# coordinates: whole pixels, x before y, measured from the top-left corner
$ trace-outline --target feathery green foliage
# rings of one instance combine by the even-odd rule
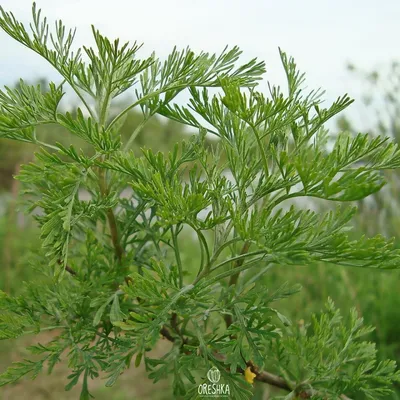
[[[22,297],[1,296],[0,338],[7,339],[47,329],[57,329],[57,336],[49,343],[29,347],[30,352],[43,358],[36,361],[26,360],[9,367],[0,377],[0,385],[11,383],[28,374],[35,376],[46,366],[50,372],[66,353],[71,371],[66,391],[83,379],[81,399],[89,399],[89,380],[105,373],[110,387],[127,368],[145,363],[150,380],[172,377],[174,397],[197,398],[207,370],[216,367],[233,399],[250,399],[253,379],[273,385],[290,392],[285,398],[345,398],[361,394],[371,399],[390,392],[392,383],[400,378],[393,361],[377,363],[374,345],[358,340],[370,331],[352,311],[349,325],[343,321],[331,302],[310,327],[295,329],[274,303],[295,294],[300,288],[285,284],[274,291],[257,279],[274,267],[322,262],[360,267],[400,268],[400,253],[382,236],[352,240],[346,233],[355,209],[341,206],[324,215],[296,206],[292,200],[310,197],[339,202],[359,200],[378,191],[384,184],[380,170],[400,168],[400,151],[388,138],[341,134],[331,147],[323,124],[352,103],[345,95],[325,109],[321,104],[322,91],[303,92],[304,78],[292,58],[279,51],[288,82],[288,93],[270,84],[268,97],[257,89],[266,67],[255,59],[237,67],[241,52],[235,47],[218,55],[174,50],[164,62],[152,56],[144,60],[137,59],[140,46],[110,41],[93,28],[96,47],[72,51],[74,31],[67,32],[61,21],[56,23],[54,33],[34,5],[30,30],[1,8],[0,26],[7,34],[48,60],[63,78],[60,84],[51,83],[46,93],[21,81],[20,87],[0,92],[0,137],[42,145],[34,163],[25,165],[17,178],[23,181],[26,198],[41,230],[42,246],[35,258],[35,266],[42,273],[25,285]],[[167,155],[143,149],[141,158],[129,150],[140,130],[156,114],[199,129],[199,134],[179,144]],[[90,155],[57,142],[47,143],[37,137],[35,128],[42,124],[58,124],[86,142],[92,149]],[[119,130],[128,111],[140,108],[144,121],[123,144]],[[197,271],[186,266],[180,247],[190,234],[198,241]],[[58,111],[65,85],[72,86],[82,105],[72,114]],[[136,99],[115,117],[109,112],[114,99],[131,88]],[[150,353],[162,336],[172,343],[162,358],[153,359]],[[192,98],[187,106],[174,105],[173,100],[186,89]],[[217,136],[217,147],[205,147],[206,134]],[[211,96],[210,87],[221,89]]]

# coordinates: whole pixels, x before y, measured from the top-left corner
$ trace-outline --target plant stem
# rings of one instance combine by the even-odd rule
[[[57,329],[63,329],[68,328],[68,326],[60,325],[58,326],[52,326],[41,328],[40,328],[39,332],[45,331]],[[25,334],[30,334],[37,333],[37,330],[30,330],[32,331],[27,331],[23,333]]]
[[[237,282],[239,277],[240,272],[235,273],[237,274],[232,275],[229,282],[229,286],[236,285]],[[246,241],[243,246],[241,251],[240,255],[245,255],[247,254],[251,244],[249,241]],[[233,268],[238,267],[239,267],[243,264],[244,260],[244,258],[239,258],[241,259],[237,259],[234,263]]]
[[[252,264],[258,261],[265,259],[265,256],[261,256],[263,257],[258,257],[253,259],[242,265],[231,270],[226,271],[205,282],[204,282],[200,285],[201,289],[205,289],[204,288],[212,285],[220,280],[230,276],[238,272],[240,272],[250,268]],[[204,279],[204,275],[200,276],[198,276],[192,285],[196,285],[203,277]],[[229,263],[232,260],[228,260]]]
[[[224,249],[229,246],[235,243],[236,242],[241,240],[241,238],[239,237],[237,237],[225,242],[215,251],[210,260],[211,264],[215,261],[216,261],[219,256]]]
[[[255,251],[246,253],[242,253],[239,255],[223,261],[215,266],[210,272],[213,272],[223,266],[232,262],[236,262],[239,260],[241,260],[251,256],[256,255],[266,254],[266,250],[259,250]]]
[[[115,215],[112,209],[111,208],[107,210],[107,216],[111,234],[112,241],[117,259],[121,262],[122,261],[123,253],[124,252],[122,247],[119,242],[118,230]]]
[[[130,147],[135,139],[142,129],[146,123],[148,119],[144,119],[136,128],[131,135],[128,140],[124,147],[124,151],[127,151]]]
[[[106,212],[109,227],[112,241],[115,253],[117,260],[121,263],[124,251],[121,245],[119,240],[118,229],[115,215],[113,209],[109,208]],[[105,97],[102,102],[98,103],[99,113],[99,122],[100,126],[105,128],[105,125],[107,120],[108,112],[110,105],[110,90],[108,90]],[[109,195],[109,189],[107,184],[106,177],[104,169],[99,168],[99,181],[100,191],[103,198]]]
[[[231,276],[229,282],[229,286],[236,286],[239,276],[241,271],[239,269],[237,272],[232,275]],[[242,255],[246,255],[251,245],[250,241],[246,241],[243,246],[240,254]],[[244,258],[241,258],[234,261],[232,270],[233,269],[243,266]],[[224,317],[227,328],[231,325],[233,321],[232,316],[231,314],[226,314]]]
[[[124,251],[119,241],[118,229],[115,215],[112,209],[113,208],[109,208],[106,213],[112,241],[116,257],[120,263],[122,259]],[[107,186],[104,170],[100,168],[99,173],[99,180],[100,190],[103,197],[105,197],[109,194],[109,190]]]
[[[251,125],[250,125],[255,137],[260,151],[262,156],[262,162],[263,160],[265,174],[267,175],[269,174],[269,170],[268,163],[266,155],[264,146],[255,126]]]
[[[137,136],[152,116],[155,115],[159,108],[159,106],[158,106],[150,112],[141,122],[136,128],[128,140],[124,147],[124,151],[127,151],[130,147]]]
[[[177,263],[179,274],[179,284],[181,288],[183,285],[183,269],[180,254],[178,242],[178,236],[179,224],[178,224],[175,229],[171,226],[171,231],[173,243],[173,246]]]
[[[206,238],[205,237],[202,232],[191,224],[189,224],[196,233],[198,237],[200,243],[201,253],[201,262],[199,270],[197,276],[198,277],[207,275],[210,270],[211,266],[210,254]],[[205,266],[203,266],[204,258],[203,250],[205,253],[206,257],[206,261]]]

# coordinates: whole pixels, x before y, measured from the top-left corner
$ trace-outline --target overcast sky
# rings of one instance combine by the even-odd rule
[[[347,92],[351,96],[359,99],[361,90],[360,83],[354,81],[346,70],[346,64],[350,62],[367,70],[381,66],[400,58],[400,0],[375,1],[371,0],[292,0],[288,1],[272,0],[203,0],[199,1],[181,0],[153,0],[149,1],[121,0],[106,1],[100,0],[39,0],[36,4],[51,21],[61,18],[68,27],[77,27],[76,44],[92,44],[90,24],[94,24],[104,34],[111,38],[118,37],[122,40],[144,42],[143,55],[150,54],[153,50],[161,57],[165,57],[175,44],[181,48],[189,46],[196,51],[220,52],[226,45],[237,45],[244,51],[243,60],[257,57],[265,61],[267,66],[267,79],[274,84],[285,84],[278,53],[278,46],[294,57],[300,69],[306,73],[308,86],[312,88],[321,87],[326,90],[326,100],[330,101]],[[28,80],[44,76],[57,81],[58,75],[39,57],[11,39],[1,30],[0,35],[1,56],[0,63],[0,85],[11,84],[21,77]],[[10,10],[24,23],[30,21],[32,3],[28,0],[2,0],[1,4],[5,10]],[[353,117],[363,114],[362,106],[360,100],[349,110]]]

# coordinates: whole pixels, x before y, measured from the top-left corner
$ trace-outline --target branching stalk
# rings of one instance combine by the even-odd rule
[[[177,225],[175,229],[171,226],[171,232],[173,243],[174,251],[177,264],[179,273],[179,282],[181,288],[183,285],[183,268],[180,253],[178,242],[179,225]]]

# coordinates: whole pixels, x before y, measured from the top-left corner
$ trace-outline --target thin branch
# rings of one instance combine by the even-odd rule
[[[231,276],[229,282],[229,286],[235,286],[237,283],[241,271],[238,270],[237,272],[232,275]],[[240,255],[243,255],[247,254],[251,245],[250,241],[246,241],[243,246]],[[244,262],[244,258],[238,258],[233,264],[233,268],[231,269],[235,269],[242,266]],[[227,313],[224,317],[227,328],[231,325],[233,321],[232,319],[232,315]]]
[[[175,342],[176,338],[177,337],[173,336],[169,329],[165,326],[163,326],[160,331],[161,335],[167,339],[172,342]]]
[[[72,268],[67,265],[65,266],[65,270],[71,274],[71,275],[75,276],[77,275],[76,271],[72,269]]]
[[[223,261],[215,266],[210,272],[213,272],[223,266],[230,263],[230,262],[234,262],[236,264],[239,260],[243,260],[248,257],[259,255],[264,255],[266,254],[266,250],[258,250],[248,253],[242,253],[239,255]]]
[[[151,117],[152,117],[156,114],[160,107],[161,103],[160,104],[152,110],[141,122],[136,128],[131,135],[128,140],[124,147],[123,151],[128,151],[130,147],[138,135],[144,127]]]
[[[266,175],[269,175],[269,171],[268,162],[265,150],[265,146],[264,146],[260,137],[257,131],[257,128],[251,124],[248,125],[251,127],[251,128],[256,139],[260,152],[261,153],[264,166],[264,170]]]
[[[68,265],[64,265],[64,269],[73,276],[76,276],[77,274],[77,272],[72,268]],[[60,258],[58,261],[59,265],[63,265],[63,262]]]
[[[109,208],[106,213],[107,217],[108,224],[110,229],[111,238],[116,256],[119,262],[121,263],[124,251],[119,241],[118,229],[115,215],[113,209]],[[106,197],[109,193],[107,186],[104,170],[100,168],[99,173],[99,180],[100,190],[103,197]]]
[[[40,328],[39,331],[40,332],[52,330],[59,329],[63,329],[68,328],[67,326],[63,325],[57,325],[55,326],[51,326]],[[32,330],[28,331],[26,331],[22,334],[37,334],[38,332],[38,330]]]
[[[289,391],[291,390],[286,381],[281,377],[273,374],[266,371],[263,371],[257,374],[256,375],[256,380],[260,382],[263,382],[276,387]]]
[[[240,272],[245,270],[251,268],[254,263],[260,261],[267,259],[265,254],[264,256],[258,257],[251,260],[250,260],[241,266],[235,268],[231,270],[226,271],[214,277],[209,279],[205,282],[202,282],[199,286],[203,289],[216,283],[222,279],[229,277],[237,272]],[[199,276],[196,279],[193,283],[195,286],[203,277]]]
[[[180,253],[178,242],[179,224],[178,224],[175,229],[171,226],[171,232],[173,243],[173,247],[177,264],[178,268],[179,276],[179,284],[181,288],[183,285],[183,268]]]
[[[137,136],[145,125],[147,121],[147,119],[144,119],[136,128],[131,135],[128,140],[124,147],[124,151],[128,151],[130,147],[136,138]]]
[[[260,382],[263,382],[287,391],[292,391],[292,389],[284,378],[281,377],[273,374],[267,371],[259,371],[259,368],[256,366],[250,361],[246,363],[248,364],[247,365],[256,376],[255,379]]]
[[[119,262],[121,262],[123,255],[124,252],[122,247],[119,242],[118,231],[115,215],[112,209],[108,209],[107,212],[107,217],[110,229],[111,237],[112,241],[115,251],[116,256]]]

